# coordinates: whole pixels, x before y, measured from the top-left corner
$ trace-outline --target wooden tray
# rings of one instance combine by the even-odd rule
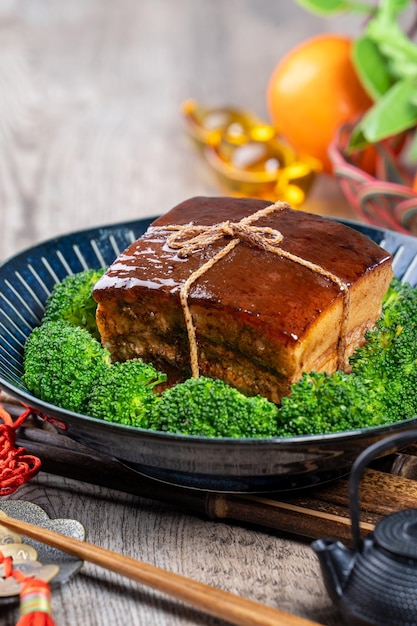
[[[131,470],[116,460],[105,456],[57,432],[51,424],[33,416],[28,419],[18,431],[17,445],[41,459],[42,471],[169,503],[189,513],[217,520],[239,522],[281,532],[305,539],[328,538],[339,539],[348,544],[351,537],[347,476],[313,488],[262,496],[250,495],[222,494],[196,491],[159,482]],[[374,462],[365,472],[360,486],[361,508],[361,529],[363,534],[370,533],[380,518],[399,510],[417,507],[417,445],[412,445],[396,453]],[[15,418],[22,413],[22,405],[0,392],[0,400],[4,408]]]

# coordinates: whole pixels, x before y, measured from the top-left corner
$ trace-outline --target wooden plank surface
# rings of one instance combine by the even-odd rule
[[[63,3],[40,0],[19,3],[0,1],[0,191],[1,205],[0,220],[1,254],[3,258],[41,239],[75,229],[165,212],[178,202],[195,194],[217,194],[218,189],[203,163],[196,158],[184,134],[180,112],[181,102],[190,97],[211,105],[233,104],[251,109],[262,116],[266,115],[265,92],[269,75],[280,56],[297,42],[322,29],[332,29],[333,23],[311,17],[291,1],[261,0],[175,0],[117,0],[73,0]],[[322,195],[318,189],[320,208],[338,214],[348,210],[336,191]],[[315,199],[311,208],[319,208]]]
[[[358,24],[345,18],[326,21],[310,16],[290,0],[117,0],[71,0],[65,3],[48,0],[0,0],[0,260],[30,245],[53,236],[91,226],[159,214],[191,195],[214,195],[220,192],[202,161],[194,153],[184,133],[179,107],[190,96],[210,105],[239,105],[266,116],[265,91],[270,73],[280,57],[291,47],[310,35],[327,30],[356,31]],[[43,472],[11,497],[39,503],[51,517],[77,518],[85,525],[88,539],[94,543],[329,626],[341,623],[325,592],[317,562],[307,539],[291,537],[278,529],[254,526],[252,521],[236,523],[230,510],[223,520],[187,513],[173,502],[166,502],[55,474]],[[81,573],[53,594],[53,609],[56,625],[171,626],[213,625],[221,622],[92,565],[85,565]],[[344,217],[353,217],[336,184],[322,176],[305,206],[307,210]],[[0,607],[2,626],[14,626],[18,616],[16,606]],[[335,513],[342,504],[332,503]]]
[[[231,577],[230,543],[241,545],[246,554],[235,575],[240,581],[239,572],[264,577],[263,565],[272,565],[272,560],[265,562],[265,546],[270,551],[275,540],[274,550],[288,577],[286,591],[295,598],[300,590],[306,591],[306,579],[299,581],[299,559],[305,560],[309,574],[315,573],[320,595],[314,598],[311,608],[317,620],[317,610],[325,595],[312,551],[308,549],[309,540],[321,537],[330,537],[351,545],[348,476],[313,488],[279,494],[249,495],[205,493],[167,485],[139,475],[120,464],[56,432],[50,424],[36,418],[29,418],[18,432],[17,445],[41,459],[43,472],[20,490],[25,499],[37,502],[41,493],[51,504],[60,491],[61,505],[68,507],[69,501],[63,495],[79,497],[77,519],[84,519],[84,505],[88,505],[87,517],[89,526],[93,531],[94,543],[103,547],[103,529],[96,528],[94,522],[101,521],[112,538],[105,546],[132,557],[132,546],[113,542],[116,536],[130,531],[136,536],[143,538],[142,533],[151,531],[138,513],[131,517],[132,510],[123,513],[123,526],[111,517],[117,504],[152,512],[152,532],[161,533],[162,518],[155,526],[154,514],[175,519],[166,537],[158,537],[157,550],[151,562],[164,569],[188,575],[190,563],[195,563],[192,578],[229,591],[218,582],[218,575],[224,576],[226,568]],[[383,516],[407,508],[415,508],[417,504],[417,446],[410,446],[404,450],[375,461],[362,477],[360,493],[362,534],[366,536]],[[201,561],[188,552],[190,545],[181,544],[181,565],[172,570],[172,562],[161,564],[159,549],[178,550],[176,524],[187,527],[188,541],[192,534],[191,527],[199,534],[192,539],[220,543],[213,554],[207,545],[202,578]],[[0,399],[4,408],[17,418],[23,408],[3,394]],[[245,586],[245,592],[232,592],[283,610],[281,599],[276,605],[259,598],[258,592],[248,594]],[[337,623],[337,616],[332,609],[329,617],[319,621],[324,624]],[[102,600],[107,608],[109,588],[99,587]],[[147,563],[141,548],[133,552],[134,558]],[[113,575],[98,568],[100,577]],[[126,591],[127,580],[122,579],[122,593]],[[89,594],[89,585],[81,587],[84,594]],[[308,611],[304,616],[311,620],[314,616]],[[188,623],[182,613],[180,623]],[[74,589],[75,580],[67,586]],[[303,616],[303,610],[294,613]],[[95,567],[87,563],[86,569]],[[266,578],[271,583],[270,572]],[[294,616],[293,608],[287,610]]]

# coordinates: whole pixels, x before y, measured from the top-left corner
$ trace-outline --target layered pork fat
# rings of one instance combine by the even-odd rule
[[[320,268],[320,272],[301,263],[242,241],[189,286],[186,298],[196,336],[199,373],[203,375],[222,379],[249,395],[259,393],[278,403],[304,371],[333,371],[346,366],[347,358],[363,340],[365,331],[374,325],[381,312],[381,301],[392,277],[391,256],[363,234],[336,221],[281,206],[275,212],[254,222],[257,227],[268,227],[282,234],[281,249]],[[98,303],[97,320],[103,344],[111,351],[114,361],[140,357],[167,372],[172,384],[191,376],[190,345],[180,293],[185,281],[199,268],[229,243],[231,238],[225,235],[217,241],[183,258],[166,244],[170,232],[164,229],[168,225],[194,224],[211,226],[228,220],[234,223],[268,206],[268,202],[250,199],[214,198],[193,198],[184,202],[154,222],[147,232],[120,255],[94,288],[94,296]]]

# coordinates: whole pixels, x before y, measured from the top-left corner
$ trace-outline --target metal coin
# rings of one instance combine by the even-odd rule
[[[4,546],[2,545],[7,544],[13,543],[12,544],[22,543],[22,539],[21,536],[14,532],[0,525],[0,546]]]
[[[8,543],[1,546],[1,551],[4,557],[12,557],[14,565],[26,561],[36,561],[37,557],[37,553],[36,549],[29,545],[22,543]]]
[[[59,573],[59,566],[54,564],[44,565],[36,561],[27,561],[27,562],[20,564],[18,569],[27,576],[31,576],[49,582]],[[3,566],[0,566],[0,597],[4,598],[19,595],[21,587],[21,584],[17,582],[14,578],[8,577],[7,579],[1,578],[3,571]]]

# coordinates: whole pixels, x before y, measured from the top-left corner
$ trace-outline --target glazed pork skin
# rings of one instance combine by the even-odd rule
[[[334,220],[285,207],[256,221],[256,226],[265,226],[279,231],[284,237],[279,247],[335,275],[348,287],[349,301],[347,306],[341,286],[330,278],[299,263],[241,241],[234,249],[210,268],[189,287],[187,299],[197,340],[199,373],[203,375],[224,380],[249,395],[260,394],[278,403],[304,371],[334,371],[340,367],[340,345],[345,342],[344,361],[363,340],[365,331],[373,326],[381,311],[381,300],[392,278],[391,256],[366,236]],[[179,292],[186,279],[231,240],[226,236],[183,259],[167,245],[166,225],[196,224],[209,226],[228,220],[235,222],[269,206],[268,202],[251,199],[197,197],[185,201],[154,222],[147,232],[121,254],[95,286],[94,297],[97,302],[97,321],[103,344],[112,354],[113,359],[121,361],[134,357],[140,357],[167,372],[171,384],[191,376],[190,345]]]

